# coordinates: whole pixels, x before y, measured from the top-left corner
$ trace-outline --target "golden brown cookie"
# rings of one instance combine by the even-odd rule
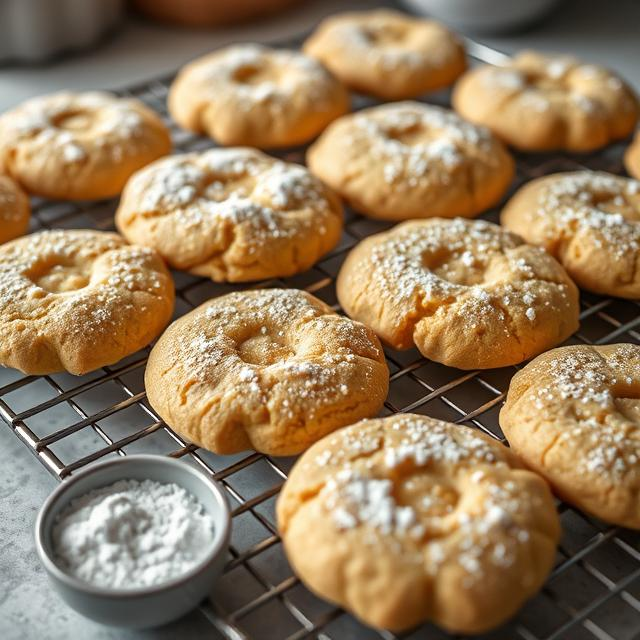
[[[0,244],[6,242],[24,234],[29,229],[30,213],[30,205],[28,197],[16,183],[15,181],[8,176],[0,174]]]
[[[504,226],[523,237],[526,241],[543,247],[561,263],[579,287],[598,293],[629,298],[640,298],[640,274],[636,267],[640,254],[640,182],[602,172],[581,171],[554,174],[526,183],[511,199],[502,211],[501,221]]]
[[[350,100],[346,88],[317,61],[296,51],[277,50],[255,44],[242,44],[228,47],[193,61],[182,69],[171,88],[168,100],[169,111],[179,125],[194,132],[206,134],[223,145],[245,145],[263,148],[281,147],[305,143],[317,135],[333,120],[350,109]]]
[[[118,195],[129,177],[137,170],[170,151],[171,143],[169,133],[159,116],[138,100],[120,98],[112,94],[99,92],[74,93],[61,92],[31,99],[0,116],[0,164],[29,193],[55,199],[77,200],[107,198]]]
[[[513,160],[502,144],[485,129],[466,122],[450,111],[439,107],[413,102],[406,102],[378,106],[341,118],[331,125],[307,151],[309,169],[350,202],[355,209],[370,217],[388,220],[433,217],[472,217],[498,202],[510,184],[514,171]]]
[[[125,189],[116,217],[117,227],[130,241],[157,249],[171,266],[220,281],[239,282],[286,276],[306,270],[338,243],[342,228],[342,207],[337,197],[302,166],[281,161],[249,148],[212,149],[200,154],[175,155],[156,162],[135,175]]]
[[[160,257],[152,250],[128,245],[118,234],[80,230],[55,230],[30,235],[0,246],[0,364],[18,369],[27,374],[41,375],[65,370],[73,374],[80,375],[115,362],[145,346],[159,334],[169,320],[173,311],[174,291],[172,279]]]
[[[638,101],[632,90],[613,72],[602,67],[584,63],[570,56],[546,55],[531,51],[523,51],[502,67],[487,65],[469,70],[456,84],[452,98],[455,109],[464,117],[473,122],[484,125],[511,146],[524,151],[541,151],[564,150],[575,152],[591,151],[628,136],[634,129],[638,116]]]
[[[300,452],[328,433],[364,417],[375,415],[382,406],[388,387],[388,371],[379,341],[370,329],[335,313],[326,304],[309,294],[300,290],[266,289],[232,293],[209,301],[172,324],[159,340],[150,355],[145,380],[149,402],[167,424],[189,441],[217,453],[228,454],[251,448],[272,455],[292,455]]]
[[[540,248],[525,244],[521,238],[493,224],[483,221],[432,219],[403,223],[386,232],[371,236],[357,245],[348,256],[338,276],[337,293],[341,306],[349,316],[366,324],[395,349],[407,349],[416,346],[425,357],[460,369],[491,368],[516,364],[562,342],[577,329],[579,313],[578,290],[559,263]]]
[[[500,424],[513,450],[527,466],[547,479],[558,494],[568,502],[608,522],[640,530],[640,396],[640,346],[633,344],[616,344],[603,346],[567,346],[542,354],[515,375],[511,382],[505,404],[500,414]]]
[[[639,180],[640,180],[640,133],[636,133],[633,141],[626,151],[624,157],[624,164],[627,171],[631,176]]]
[[[477,431],[419,415],[401,414],[382,419],[362,421],[327,437],[307,451],[294,467],[277,503],[278,525],[289,561],[301,580],[315,593],[346,608],[368,624],[399,632],[428,620],[456,633],[481,633],[507,620],[542,584],[553,565],[560,528],[551,492],[542,478],[521,468],[517,458],[504,446]]]
[[[355,90],[389,100],[412,98],[428,92],[450,86],[466,68],[465,51],[461,41],[451,32],[438,22],[414,17],[387,9],[342,13],[326,18],[304,44],[304,51],[320,61],[343,82]]]

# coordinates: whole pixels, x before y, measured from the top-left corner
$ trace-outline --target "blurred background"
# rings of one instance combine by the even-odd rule
[[[298,36],[312,29],[323,16],[340,11],[388,6],[432,15],[468,36],[507,53],[528,47],[557,52],[567,52],[614,68],[636,87],[640,88],[639,42],[640,4],[638,0],[484,0],[399,0],[387,3],[360,0],[0,0],[0,110],[4,110],[31,96],[61,89],[119,88],[171,73],[190,59],[230,42],[244,41],[275,42]]]

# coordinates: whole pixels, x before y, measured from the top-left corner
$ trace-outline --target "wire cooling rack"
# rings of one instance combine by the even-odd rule
[[[0,415],[22,442],[55,477],[62,479],[97,460],[141,452],[166,454],[205,470],[224,485],[232,506],[234,527],[226,571],[210,601],[200,607],[215,628],[229,639],[301,640],[394,639],[393,633],[368,629],[347,614],[313,596],[294,576],[284,555],[275,524],[274,503],[294,460],[251,453],[221,457],[186,443],[157,417],[146,401],[142,378],[148,353],[146,349],[112,366],[79,378],[64,374],[25,376],[13,370],[0,370]],[[590,640],[631,640],[640,638],[640,534],[604,524],[560,503],[559,507],[564,533],[554,570],[542,591],[506,626],[483,637],[494,640]],[[477,372],[461,372],[424,359],[416,350],[400,352],[385,350],[390,370],[390,392],[382,414],[410,411],[474,427],[498,439],[505,440],[497,422],[499,410],[515,367]],[[640,307],[639,303],[581,293],[581,327],[568,343],[640,342]],[[254,285],[296,287],[313,293],[339,311],[334,285],[336,275],[348,251],[361,239],[390,226],[347,212],[341,244],[309,271],[284,280],[276,279]],[[32,229],[65,228],[112,229],[116,201],[77,204],[35,201]],[[622,173],[622,143],[588,156],[537,155],[517,158],[517,178],[510,193],[527,180],[556,171],[590,168]],[[163,78],[121,92],[139,98],[162,115],[172,132],[176,151],[200,150],[212,146],[211,141],[180,130],[168,119],[166,100],[170,78]],[[177,295],[176,317],[208,299],[242,287],[218,284],[183,273],[175,273]],[[498,64],[505,55],[470,41],[469,50],[474,59]],[[438,640],[449,636],[429,625],[400,637],[410,639]],[[303,162],[304,149],[293,149],[276,154],[291,161]],[[428,101],[448,105],[448,94],[431,95]],[[497,223],[497,209],[482,216]],[[356,108],[371,103],[357,96]]]

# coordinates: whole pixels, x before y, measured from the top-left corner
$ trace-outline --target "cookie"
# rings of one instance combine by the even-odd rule
[[[171,147],[170,135],[160,117],[138,100],[120,98],[112,94],[99,92],[74,93],[62,92],[33,98],[0,116],[0,164],[29,193],[53,199],[86,200],[112,197],[119,195],[128,178],[137,170],[170,151]]]
[[[640,182],[602,172],[580,171],[549,175],[527,183],[513,196],[502,211],[501,220],[503,226],[520,235],[529,243],[542,246],[561,263],[578,286],[596,293],[635,299],[640,297],[640,274],[636,268],[640,253]]]
[[[504,446],[473,429],[418,415],[401,414],[382,419],[365,420],[326,437],[306,452],[292,470],[277,503],[278,525],[289,561],[301,580],[315,593],[347,609],[371,626],[401,631],[428,620],[456,633],[480,633],[498,625],[512,616],[523,603],[539,589],[553,565],[560,528],[551,492],[542,478],[522,468],[515,456]]]
[[[624,157],[624,164],[627,171],[632,177],[640,180],[640,133],[637,133],[633,141],[626,151]]]
[[[116,224],[123,235],[133,242],[155,248],[171,266],[219,281],[239,282],[286,276],[306,270],[338,243],[341,234],[343,217],[340,200],[302,166],[283,162],[251,148],[212,149],[205,152],[173,156],[158,161],[135,175],[125,189],[116,217]]]
[[[584,63],[572,57],[556,55],[544,55],[530,50],[518,54],[508,63],[499,67],[487,65],[470,70],[456,84],[452,98],[455,109],[468,120],[486,126],[509,145],[524,151],[543,151],[564,150],[572,152],[588,152],[602,147],[613,141],[627,137],[634,129],[638,116],[638,100],[626,83],[611,71],[602,67]]]
[[[285,147],[304,143],[318,135],[331,121],[350,110],[350,100],[346,88],[317,61],[296,51],[277,50],[255,44],[242,44],[228,47],[193,61],[182,69],[171,87],[168,100],[169,113],[180,126],[200,134],[205,134],[224,145],[245,145],[263,148]]]
[[[152,250],[128,245],[121,237],[113,233],[78,230],[55,230],[30,235],[0,246],[0,365],[16,368],[27,374],[40,375],[63,371],[78,375],[112,364],[144,347],[159,334],[169,320],[173,311],[174,291],[172,279],[160,257]]]
[[[346,199],[357,210],[370,217],[386,220],[399,220],[430,217],[472,217],[498,202],[510,184],[514,173],[513,159],[503,146],[487,129],[467,123],[451,111],[439,107],[411,102],[405,102],[373,107],[339,119],[326,130],[307,152],[307,163],[311,171]]]
[[[465,51],[460,39],[438,22],[414,17],[387,9],[370,11],[343,13],[326,18],[304,44],[304,51],[321,62],[337,77],[352,89],[386,100],[396,100],[416,97],[422,94],[449,86],[462,74],[466,67]]]
[[[544,353],[516,374],[511,382],[505,404],[500,414],[500,424],[513,450],[527,466],[547,479],[557,494],[569,503],[607,522],[640,530],[640,346],[633,344],[616,344],[603,346],[568,346]]]
[[[150,355],[145,377],[148,399],[159,416],[180,435],[193,443],[220,454],[230,454],[251,448],[270,455],[292,455],[300,452],[331,431],[365,417],[375,415],[382,406],[388,390],[388,371],[379,341],[369,328],[336,314],[323,302],[302,290],[266,289],[232,293],[209,301],[172,324],[159,340]]]
[[[347,257],[338,276],[337,293],[341,306],[349,316],[368,325],[386,342],[395,349],[406,349],[416,346],[426,358],[460,369],[492,368],[516,364],[562,342],[578,328],[579,320],[578,290],[559,263],[542,249],[525,244],[520,237],[486,221],[432,219],[402,223],[389,231],[371,236],[358,244]]]
[[[29,229],[30,213],[30,205],[28,197],[10,177],[0,174],[0,244],[6,242],[24,234]]]

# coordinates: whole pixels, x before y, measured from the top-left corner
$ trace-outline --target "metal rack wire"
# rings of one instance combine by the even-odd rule
[[[12,370],[0,370],[0,416],[33,454],[58,480],[102,458],[143,451],[170,455],[205,470],[225,486],[233,510],[234,530],[226,571],[211,600],[201,608],[216,629],[229,639],[260,638],[298,640],[303,638],[340,639],[396,638],[392,633],[366,628],[347,614],[315,597],[296,579],[286,561],[276,530],[274,511],[275,499],[293,461],[249,452],[224,458],[189,445],[163,423],[145,401],[143,378],[148,348],[115,365],[79,378],[63,374],[27,377]],[[505,627],[483,637],[493,639],[548,640],[565,639],[631,640],[640,638],[640,534],[605,525],[563,504],[559,504],[564,533],[555,568],[543,590]],[[497,414],[515,367],[477,372],[461,372],[423,359],[417,351],[397,352],[387,349],[391,386],[384,414],[413,411],[477,428],[502,441]],[[576,343],[640,342],[640,305],[636,302],[582,294],[581,327],[569,342]],[[304,288],[339,310],[333,281],[347,252],[362,238],[389,226],[348,212],[343,236],[338,247],[305,274],[255,285]],[[32,228],[83,228],[112,229],[116,202],[75,203],[35,202]],[[622,145],[615,145],[600,153],[578,158],[558,155],[518,157],[517,179],[512,191],[525,181],[555,171],[587,168],[622,173]],[[177,151],[205,149],[213,143],[177,129],[166,113],[166,96],[171,78],[163,78],[121,92],[139,98],[161,114],[171,129]],[[177,316],[210,298],[238,288],[176,272]],[[470,54],[481,61],[499,62],[504,54],[470,42]],[[402,637],[436,639],[449,637],[434,627],[426,626]],[[303,162],[303,149],[293,149],[277,154],[293,161]],[[430,101],[447,104],[447,95],[430,96]],[[497,210],[482,216],[497,222]],[[368,102],[358,97],[356,107]]]

